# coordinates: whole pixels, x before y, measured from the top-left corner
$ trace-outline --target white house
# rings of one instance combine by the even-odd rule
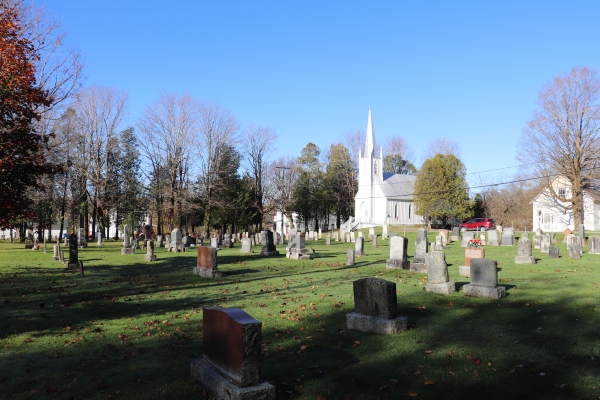
[[[355,197],[355,220],[353,225],[359,227],[366,227],[387,224],[391,225],[400,224],[423,224],[423,217],[414,213],[413,195],[416,176],[383,172],[383,164],[382,147],[377,157],[374,147],[376,143],[374,133],[371,110],[369,110],[366,138],[364,152],[360,151],[359,158],[358,191]]]
[[[531,202],[533,209],[533,230],[540,229],[545,232],[561,232],[568,228],[574,231],[574,219],[571,201],[572,197],[572,186],[570,180],[560,174],[552,180],[551,185],[556,196],[553,196],[550,188],[546,188],[535,197]],[[591,181],[583,191],[583,224],[587,230],[600,230],[600,182],[596,181]]]

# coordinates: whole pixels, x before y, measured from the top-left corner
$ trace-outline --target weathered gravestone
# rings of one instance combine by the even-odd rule
[[[388,237],[388,225],[386,224],[384,224],[382,230],[382,240],[386,240]]]
[[[331,243],[331,235],[328,231],[326,234],[326,245],[330,245]]]
[[[509,228],[505,228],[507,229],[503,232],[502,239],[502,246],[513,246],[514,244],[514,235],[512,230],[509,230]]]
[[[218,271],[217,257],[217,253],[218,249],[212,247],[204,246],[197,246],[197,266],[193,270],[193,274],[207,278],[217,278],[222,276],[221,272]]]
[[[580,224],[579,227],[579,236],[581,243],[581,247],[585,246],[586,242],[585,235],[585,228],[584,224]]]
[[[261,249],[260,256],[276,256],[280,254],[276,249],[275,245],[273,241],[273,232],[269,230],[261,231]]]
[[[426,272],[425,255],[429,250],[429,245],[427,236],[422,236],[417,238],[416,243],[414,256],[413,261],[410,266],[410,270],[414,272],[419,272],[424,273]]]
[[[540,252],[548,253],[552,242],[550,234],[543,234],[541,239],[540,246]]]
[[[450,281],[444,252],[435,251],[425,255],[425,261],[427,268],[428,282],[425,288],[427,292],[442,294],[447,295],[456,291],[455,282]]]
[[[462,233],[462,240],[461,247],[467,247],[470,240],[474,239],[474,233],[472,232],[465,231],[463,232]]]
[[[371,228],[373,227],[369,228],[369,236],[372,235],[376,234],[375,233],[375,228]]]
[[[51,259],[56,261],[60,260],[59,251],[60,253],[60,245],[58,244],[54,244],[53,249],[53,255]]]
[[[362,231],[358,231],[358,237],[363,238],[364,236],[363,237],[363,232]]]
[[[102,232],[98,231],[97,234],[98,235],[97,246],[103,246],[102,237]]]
[[[465,250],[465,258],[464,265],[459,266],[459,275],[469,277],[471,273],[471,267],[472,260],[477,259],[481,259],[485,257],[485,252],[484,248],[480,247],[466,247]]]
[[[85,228],[79,228],[78,231],[78,244],[79,248],[87,248],[87,243],[86,232]]]
[[[460,239],[460,230],[458,227],[454,227],[452,230],[451,242],[452,241],[459,241]]]
[[[260,383],[262,328],[262,323],[241,310],[234,308],[226,308],[218,307],[207,307],[203,309],[203,356],[191,359],[191,378],[204,389],[210,398],[222,400],[276,400],[276,387],[268,383]]]
[[[349,266],[354,266],[355,264],[355,253],[354,249],[348,249],[347,252],[347,261],[346,265]]]
[[[356,236],[355,237],[355,232],[351,232],[350,235],[350,240],[351,242],[355,242]]]
[[[533,245],[534,249],[540,249],[541,245],[542,235],[536,233],[534,236]]]
[[[570,235],[574,232],[569,228],[566,228],[563,232],[564,237],[563,239],[563,243],[566,243],[568,235]]]
[[[444,243],[444,237],[443,235],[439,235],[437,236],[436,237],[436,241],[434,246],[434,251],[439,251],[445,249],[446,247]]]
[[[535,264],[536,262],[535,257],[532,256],[532,244],[526,235],[522,235],[518,242],[518,254],[515,258],[515,264]]]
[[[549,258],[559,258],[559,250],[557,247],[551,246],[548,251],[549,255]]]
[[[210,239],[210,247],[213,248],[218,248],[218,238],[214,237],[213,237],[211,238]]]
[[[355,307],[354,312],[346,314],[347,325],[349,329],[367,333],[388,334],[393,334],[405,331],[407,326],[407,318],[397,316],[397,305],[396,284],[379,278],[365,278],[353,282],[354,297]]]
[[[81,276],[84,276],[84,271],[83,262],[78,259],[78,245],[79,243],[78,238],[74,233],[69,236],[69,262],[67,266],[68,271],[76,272],[80,272]]]
[[[123,247],[120,254],[124,255],[129,254],[133,254],[134,250],[132,246],[131,239],[130,229],[128,224],[127,223],[124,227],[123,232]]]
[[[293,235],[290,240],[286,249],[286,257],[289,258],[298,260],[301,259],[306,259],[310,260],[311,256],[310,255],[305,247],[305,242],[306,242],[304,233],[298,233]]]
[[[186,252],[190,249],[191,245],[190,238],[188,235],[184,235],[186,236],[182,236],[182,248],[184,252]]]
[[[233,244],[231,236],[231,234],[227,233],[225,235],[224,233],[223,246],[225,248],[233,248]]]
[[[345,242],[349,243],[351,242],[350,233],[348,232],[346,233],[345,234]]]
[[[496,230],[489,230],[488,233],[487,244],[490,246],[499,246],[498,233],[498,231]]]
[[[593,235],[589,237],[589,253],[592,254],[600,254],[600,236]]]
[[[146,262],[156,261],[157,259],[155,254],[154,253],[154,242],[151,238],[146,241],[146,254],[144,258]]]
[[[363,256],[365,255],[364,248],[364,238],[356,238],[355,245],[355,255],[358,256]]]
[[[577,259],[581,258],[582,250],[581,241],[580,237],[573,235],[569,235],[567,239],[567,246],[569,254],[569,257],[573,259]]]
[[[372,236],[371,234],[371,239],[372,247],[377,247],[377,237],[379,237],[375,234],[373,234]]]
[[[410,262],[408,261],[407,252],[408,239],[404,237],[398,236],[390,236],[390,259],[386,260],[386,269],[410,269]]]
[[[163,235],[157,235],[157,247],[163,247],[164,245],[163,241],[164,239]]]
[[[169,248],[170,246],[171,240],[171,236],[170,234],[166,234],[165,237],[165,247]]]
[[[180,229],[179,228],[175,228],[171,233],[170,238],[171,236],[171,240],[169,244],[169,251],[174,252],[179,252],[183,251],[183,246],[182,233]]]
[[[241,248],[240,252],[243,253],[253,253],[252,244],[253,240],[250,238],[245,238],[241,240]]]
[[[475,259],[471,261],[471,269],[470,284],[464,285],[463,288],[463,294],[471,296],[492,299],[497,299],[505,297],[506,293],[505,287],[501,286],[497,286],[498,279],[497,276],[497,262],[494,260],[484,258],[480,259]]]

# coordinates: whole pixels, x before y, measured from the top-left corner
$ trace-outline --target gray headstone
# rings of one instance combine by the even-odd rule
[[[496,287],[498,282],[497,275],[497,262],[494,260],[483,258],[479,259],[475,259],[471,260],[471,266],[470,264],[471,272],[470,277],[472,285],[492,287]]]
[[[154,253],[154,242],[151,238],[146,241],[146,249],[147,251],[145,257],[145,261],[156,261],[156,256]]]
[[[518,242],[518,254],[515,259],[515,264],[534,264],[536,263],[535,259],[532,255],[532,244],[530,240],[526,237],[528,236],[522,235]]]
[[[240,252],[245,253],[251,253],[253,252],[252,245],[252,241],[254,241],[250,238],[245,238],[241,240],[241,248]]]
[[[427,229],[423,228],[419,228],[417,231],[417,238],[423,237],[427,237],[428,236],[428,232]]]
[[[449,282],[449,277],[448,270],[445,258],[445,253],[441,252],[434,251],[425,255],[425,260],[427,271],[428,279],[428,283],[432,283],[436,284],[445,283]]]
[[[536,234],[537,235],[534,235],[533,247],[536,249],[540,249],[541,245],[541,241],[542,237],[540,233],[540,235]]]
[[[568,238],[567,245],[569,253],[569,257],[575,259],[581,258],[582,250],[580,237],[572,235],[568,235]]]
[[[390,259],[386,261],[386,269],[410,269],[410,264],[407,258],[408,239],[404,237],[398,236],[390,236]]]
[[[273,239],[273,232],[269,230],[261,231],[261,250],[260,255],[265,256],[272,256],[279,255],[279,253],[276,249]]]
[[[330,245],[331,243],[331,235],[328,231],[326,234],[326,245]]]
[[[541,239],[540,246],[540,252],[543,252],[548,253],[551,245],[551,238],[550,234],[543,234]]]
[[[429,248],[428,238],[426,236],[424,237],[418,237],[415,249],[414,259],[414,263],[424,263],[424,258],[426,253],[427,255]]]
[[[499,245],[498,236],[498,231],[496,230],[491,230],[487,232],[488,236],[488,245],[494,246],[498,246]]]
[[[549,258],[559,258],[559,250],[557,247],[551,246],[549,249],[548,254],[549,252]]]
[[[210,247],[213,248],[218,248],[218,238],[214,237],[212,238],[210,238]]]
[[[510,233],[508,230],[508,227],[504,232],[502,236],[502,246],[513,246],[514,244],[514,236],[511,231]]]
[[[579,227],[579,237],[581,240],[582,246],[585,239],[585,229],[584,224],[580,224]]]
[[[364,238],[356,238],[355,245],[355,254],[358,256],[363,256],[365,255],[364,250]]]
[[[467,247],[468,242],[473,239],[474,239],[474,234],[475,233],[466,231],[462,233],[462,240],[461,247]]]
[[[593,235],[589,237],[589,253],[592,254],[600,254],[600,236]]]
[[[452,236],[460,236],[460,231],[459,227],[456,227],[452,228]]]
[[[396,317],[397,311],[397,305],[396,284],[379,278],[364,278],[353,282],[355,309],[355,313],[385,319],[392,319]]]
[[[373,234],[375,235],[371,235],[371,239],[372,247],[377,247],[377,235]]]
[[[355,264],[355,253],[354,249],[348,249],[347,252],[347,261],[346,265],[349,266],[354,266]]]

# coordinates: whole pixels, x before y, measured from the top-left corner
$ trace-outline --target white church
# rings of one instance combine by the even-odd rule
[[[423,223],[423,217],[414,212],[415,208],[413,197],[416,176],[400,174],[394,174],[383,171],[383,152],[380,146],[378,156],[375,150],[375,138],[371,110],[369,110],[365,146],[359,152],[359,162],[358,191],[355,197],[355,217],[352,226],[359,228],[386,225],[414,225]]]

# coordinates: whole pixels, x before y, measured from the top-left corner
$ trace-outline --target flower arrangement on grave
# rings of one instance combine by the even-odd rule
[[[472,239],[467,243],[467,247],[472,248],[477,248],[482,247],[482,245],[481,240],[477,239]]]

